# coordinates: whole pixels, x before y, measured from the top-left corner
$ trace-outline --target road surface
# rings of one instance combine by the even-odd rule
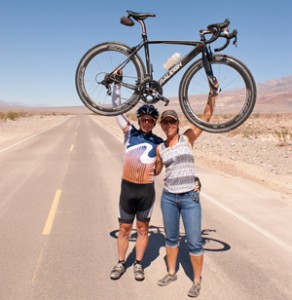
[[[119,197],[123,147],[120,135],[109,130],[89,116],[81,115],[70,118],[50,129],[0,150],[0,299],[7,300],[88,300],[102,299],[109,300],[132,300],[157,299],[166,300],[189,299],[187,293],[191,285],[191,272],[187,250],[184,241],[183,226],[178,269],[178,280],[167,287],[159,287],[156,281],[166,274],[164,239],[159,201],[163,184],[163,174],[156,178],[157,197],[151,225],[149,246],[144,259],[146,279],[142,282],[135,282],[132,268],[135,252],[134,247],[135,231],[130,242],[127,271],[118,282],[110,280],[109,274],[117,259],[116,236],[118,225],[116,217]],[[292,299],[292,203],[283,202],[280,194],[251,182],[216,172],[211,173],[197,167],[197,172],[204,184],[201,197],[203,212],[203,236],[205,249],[203,279],[200,299],[248,300],[253,299]]]

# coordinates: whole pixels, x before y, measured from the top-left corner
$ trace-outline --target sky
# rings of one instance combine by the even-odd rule
[[[292,75],[292,60],[291,55],[292,43],[291,22],[292,0],[269,1],[263,0],[224,0],[220,1],[174,0],[113,0],[109,1],[93,0],[0,0],[0,101],[15,102],[30,106],[78,106],[83,105],[77,94],[75,86],[75,74],[78,63],[85,52],[97,44],[107,41],[118,41],[133,46],[141,41],[141,27],[137,22],[134,27],[127,27],[120,24],[120,17],[127,15],[126,10],[155,13],[156,17],[146,19],[147,32],[149,40],[199,40],[198,31],[211,23],[222,22],[227,18],[231,20],[230,30],[238,29],[238,42],[236,47],[231,44],[223,53],[236,57],[243,62],[252,72],[257,83],[263,83],[267,81]],[[163,72],[162,65],[173,52],[183,53],[184,49],[159,45],[150,49],[154,68],[154,79],[159,79]],[[164,95],[169,96],[177,96],[180,77],[184,72],[180,70],[179,76],[164,87]]]

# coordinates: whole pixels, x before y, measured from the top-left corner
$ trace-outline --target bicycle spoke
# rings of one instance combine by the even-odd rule
[[[129,59],[130,50],[124,46],[125,45],[106,43],[105,44],[101,44],[90,50],[82,59],[78,67],[76,75],[76,87],[81,99],[89,109],[99,114],[108,115],[117,115],[127,111],[133,107],[138,100],[137,85],[144,77],[144,66],[139,57],[134,56]],[[114,88],[114,84],[120,80],[112,74],[122,66],[122,76],[120,82],[122,86],[121,93],[121,104],[118,106],[112,103],[112,93]]]
[[[215,56],[215,59],[211,62],[213,74],[216,78],[219,84],[218,92],[218,96],[216,97],[214,111],[210,121],[206,122],[201,119],[203,113],[206,105],[210,88],[206,74],[201,61],[197,62],[193,67],[188,70],[183,78],[180,90],[181,105],[184,112],[190,121],[202,129],[212,132],[225,132],[237,127],[246,120],[253,108],[255,101],[255,84],[251,76],[242,64],[224,56]]]

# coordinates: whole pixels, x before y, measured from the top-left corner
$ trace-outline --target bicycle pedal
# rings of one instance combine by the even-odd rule
[[[162,101],[166,103],[165,104],[164,106],[167,106],[168,105],[170,100],[165,97],[161,95],[160,94],[157,98]]]

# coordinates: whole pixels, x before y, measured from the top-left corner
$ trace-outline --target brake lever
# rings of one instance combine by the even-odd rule
[[[231,34],[231,38],[234,38],[233,45],[235,45],[237,48],[237,30],[233,30],[233,32]]]

